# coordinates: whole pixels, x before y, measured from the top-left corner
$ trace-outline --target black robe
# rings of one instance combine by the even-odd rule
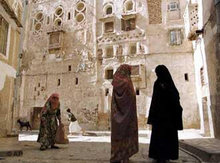
[[[177,130],[183,130],[182,117],[182,108],[179,101],[179,94],[170,76],[170,83],[159,79],[158,78],[154,85],[153,94],[149,115],[147,123],[152,125],[152,131],[150,143],[149,153],[149,157],[155,159],[166,159],[164,160],[174,159],[172,160],[178,159],[178,134]]]

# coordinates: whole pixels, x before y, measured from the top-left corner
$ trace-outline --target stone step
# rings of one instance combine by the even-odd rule
[[[111,134],[111,132],[109,131],[86,131],[86,133],[90,136],[110,136]],[[39,132],[39,130],[33,130],[31,131],[22,131],[18,133],[20,134],[35,135],[37,135]],[[144,137],[148,138],[149,136],[149,132],[147,132],[139,131],[139,137]]]
[[[203,138],[201,139],[195,139],[181,140],[179,143],[180,147],[198,157],[204,162],[207,162],[218,163],[220,159],[220,140],[219,140],[212,138]]]

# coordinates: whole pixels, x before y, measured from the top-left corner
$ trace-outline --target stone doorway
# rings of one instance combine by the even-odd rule
[[[31,118],[32,129],[37,130],[39,129],[40,125],[40,112],[41,114],[42,107],[35,107],[34,106],[33,111]]]

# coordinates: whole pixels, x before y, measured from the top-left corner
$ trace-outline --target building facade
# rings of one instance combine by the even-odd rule
[[[184,15],[187,2],[184,0],[142,0],[138,1],[132,0],[68,0],[64,1],[56,0],[33,0],[28,6],[28,18],[26,24],[26,37],[24,40],[24,56],[22,60],[22,75],[20,103],[20,117],[28,119],[32,122],[33,126],[37,129],[39,125],[39,118],[40,110],[51,93],[56,92],[60,94],[61,108],[64,122],[66,121],[65,112],[68,107],[71,108],[81,124],[87,129],[100,129],[105,130],[110,128],[110,115],[113,74],[121,64],[126,63],[132,65],[132,79],[136,93],[139,124],[139,128],[146,128],[146,123],[152,95],[153,85],[156,78],[154,70],[157,65],[162,64],[167,66],[180,93],[181,103],[184,109],[183,116],[185,128],[200,128],[200,120],[199,107],[197,101],[196,93],[193,48],[192,42],[188,40],[185,34]]]
[[[201,0],[203,1],[198,1],[201,6],[202,4],[202,12],[203,20],[201,28],[200,28],[203,32],[204,46],[206,57],[208,76],[209,81],[210,97],[210,107],[212,115],[214,132],[214,136],[217,138],[220,138],[220,127],[219,125],[220,121],[219,117],[220,113],[220,105],[219,101],[220,97],[219,92],[219,85],[220,87],[219,80],[219,74],[220,76],[219,70],[220,66],[219,59],[220,46],[219,48],[220,36],[220,2],[219,0],[215,0],[209,1]]]
[[[14,108],[15,102],[15,97],[16,93],[15,84],[16,73],[18,69],[19,48],[20,42],[20,36],[22,24],[21,23],[23,5],[21,0],[1,0],[0,3],[0,137],[5,136],[11,133],[14,123],[15,119],[15,115],[17,111],[15,107]]]

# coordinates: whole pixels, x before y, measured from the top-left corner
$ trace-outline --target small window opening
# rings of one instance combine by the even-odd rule
[[[106,79],[113,79],[113,70],[107,70],[106,73]]]
[[[68,16],[68,20],[72,19],[71,18],[71,15],[69,11]]]
[[[123,31],[126,31],[135,30],[136,26],[136,19],[134,18],[132,18],[127,20],[121,19],[121,24],[122,26],[121,27]]]
[[[59,78],[58,80],[58,84],[56,85],[60,86],[61,82]]]
[[[200,70],[200,75],[201,81],[201,85],[204,86],[205,84],[204,70],[203,66]]]
[[[47,24],[51,23],[50,22],[50,17],[48,15],[47,20]]]
[[[106,89],[105,92],[105,96],[108,96],[109,94],[109,89]]]
[[[78,78],[75,79],[75,84],[78,85]]]
[[[136,95],[140,95],[140,91],[137,87],[136,91]]]
[[[38,83],[38,87],[40,87],[40,83]]]
[[[71,65],[68,66],[68,71],[71,71]]]
[[[114,32],[114,23],[112,22],[109,22],[105,23],[105,32],[104,30],[105,33]]]
[[[109,58],[113,57],[113,55],[114,51],[112,45],[111,47],[107,47],[106,50],[106,57]]]
[[[188,73],[185,73],[184,76],[185,77],[185,81],[189,81]]]
[[[135,43],[134,45],[131,45],[130,48],[130,54],[136,54],[137,50]]]
[[[108,15],[112,14],[112,7],[108,7],[106,11],[107,16]]]

